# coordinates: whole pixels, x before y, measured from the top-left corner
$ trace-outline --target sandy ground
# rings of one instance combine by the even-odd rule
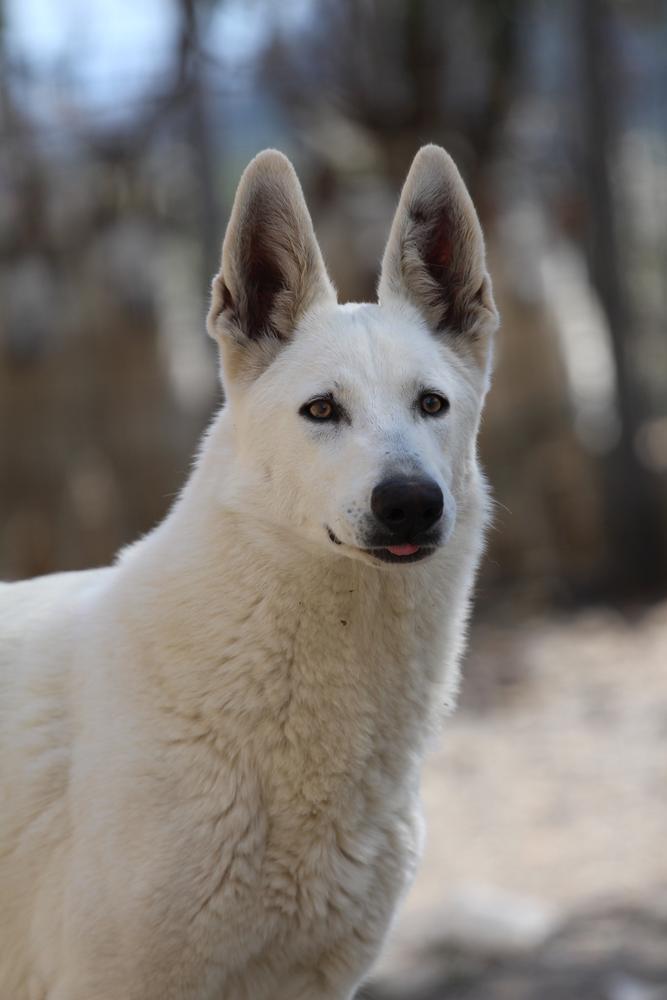
[[[478,951],[536,950],[577,914],[588,913],[603,921],[613,912],[667,912],[667,602],[627,618],[611,611],[589,611],[568,619],[532,621],[512,630],[487,624],[476,627],[466,661],[460,709],[448,723],[424,771],[423,792],[428,832],[426,851],[418,878],[403,907],[377,975],[389,983],[439,941]],[[628,1000],[667,996],[630,990],[598,994]],[[540,994],[515,990],[515,996],[547,996],[546,985]],[[489,988],[485,996],[506,996]],[[428,996],[459,996],[445,991]],[[400,996],[418,996],[416,989]],[[663,950],[667,961],[667,930]]]

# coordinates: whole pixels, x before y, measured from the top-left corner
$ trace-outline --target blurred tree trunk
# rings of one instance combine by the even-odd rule
[[[643,419],[641,392],[632,358],[637,346],[633,342],[633,325],[618,233],[612,184],[611,167],[618,131],[617,124],[619,76],[611,33],[613,4],[608,0],[578,0],[577,11],[581,41],[580,54],[582,70],[582,122],[584,137],[584,184],[588,204],[587,223],[588,229],[587,250],[589,271],[607,320],[616,373],[618,406],[620,422],[619,440],[607,459],[607,515],[612,565],[612,588],[620,584],[630,592],[655,591],[665,580],[664,542],[658,500],[659,492],[653,477],[638,458],[635,444]]]
[[[187,122],[188,137],[193,153],[198,184],[199,200],[198,211],[202,248],[202,284],[207,302],[211,278],[217,269],[221,242],[221,227],[219,201],[215,178],[215,152],[208,109],[201,46],[201,19],[205,5],[198,0],[177,0],[181,21],[179,47],[179,76],[185,99],[184,103]]]

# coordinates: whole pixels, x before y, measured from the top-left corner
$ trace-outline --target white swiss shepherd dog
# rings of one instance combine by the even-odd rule
[[[240,181],[213,290],[208,329],[219,345],[226,402],[206,435],[190,479],[163,524],[121,553],[113,567],[0,585],[0,1000],[348,1000],[378,955],[398,901],[413,877],[422,842],[418,790],[421,759],[438,714],[454,698],[472,583],[483,543],[488,501],[475,446],[497,320],[479,221],[452,158],[435,145],[418,152],[405,184],[382,265],[377,304],[337,305],[295,172],[283,154],[267,150],[251,162]]]

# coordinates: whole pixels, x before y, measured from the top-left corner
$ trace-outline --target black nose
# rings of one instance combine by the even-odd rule
[[[407,539],[416,536],[433,526],[441,517],[443,510],[443,494],[437,483],[429,478],[392,477],[383,481],[374,488],[371,498],[371,508],[377,520],[394,534],[399,534]]]

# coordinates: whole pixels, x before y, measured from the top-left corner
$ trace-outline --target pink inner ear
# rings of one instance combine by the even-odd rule
[[[445,269],[451,265],[453,256],[453,243],[451,237],[451,229],[448,218],[445,215],[441,220],[436,231],[435,238],[433,242],[433,255],[435,258],[434,262]]]

